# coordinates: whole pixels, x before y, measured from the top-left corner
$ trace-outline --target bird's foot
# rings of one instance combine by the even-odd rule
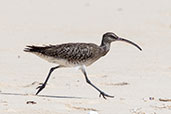
[[[107,97],[114,98],[114,96],[109,95],[103,92],[100,92],[99,98],[100,97],[102,96],[105,100],[106,98]]]
[[[39,92],[45,88],[45,84],[43,82],[43,84],[37,87],[36,89],[38,89],[38,90],[36,94],[37,96]]]

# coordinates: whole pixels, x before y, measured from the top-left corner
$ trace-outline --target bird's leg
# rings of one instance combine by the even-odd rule
[[[103,96],[104,99],[106,99],[106,97],[110,97],[113,98],[114,96],[109,95],[104,92],[98,88],[92,83],[90,83],[92,82],[88,79],[87,74],[84,67],[82,67],[80,68],[84,75],[87,83],[89,84],[98,91],[100,92],[100,93],[99,97]]]
[[[62,66],[55,66],[57,67],[52,67],[49,72],[47,77],[45,81],[42,85],[37,87],[36,89],[38,89],[37,93],[36,94],[37,96],[39,92],[44,89],[51,74],[54,70],[61,67]]]

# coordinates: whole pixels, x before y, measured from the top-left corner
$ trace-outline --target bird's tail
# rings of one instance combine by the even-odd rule
[[[30,46],[29,45],[25,47],[27,48],[24,49],[25,52],[41,52],[41,50],[45,47],[37,46],[32,46],[34,45]]]

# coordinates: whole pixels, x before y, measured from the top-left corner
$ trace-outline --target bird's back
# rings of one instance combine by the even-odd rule
[[[40,46],[28,46],[25,49],[26,52],[31,52],[49,61],[50,62],[56,63],[65,66],[70,66],[85,65],[87,66],[91,64],[101,57],[102,56],[102,52],[101,48],[97,45],[92,43],[67,43],[65,44],[58,45]]]

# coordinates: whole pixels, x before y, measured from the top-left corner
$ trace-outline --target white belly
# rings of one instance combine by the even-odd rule
[[[35,52],[33,53],[43,59],[47,60],[48,62],[53,63],[67,67],[75,67],[85,65],[83,66],[88,66],[95,62],[97,59],[93,60],[89,60],[80,62],[73,62],[75,61],[71,62],[70,62],[65,59],[59,59],[52,57],[48,56]]]
[[[79,66],[82,64],[71,62],[69,62],[65,59],[59,59],[52,57],[48,56],[35,52],[33,53],[43,59],[47,60],[48,62],[57,64],[62,66],[69,67],[74,67]]]

